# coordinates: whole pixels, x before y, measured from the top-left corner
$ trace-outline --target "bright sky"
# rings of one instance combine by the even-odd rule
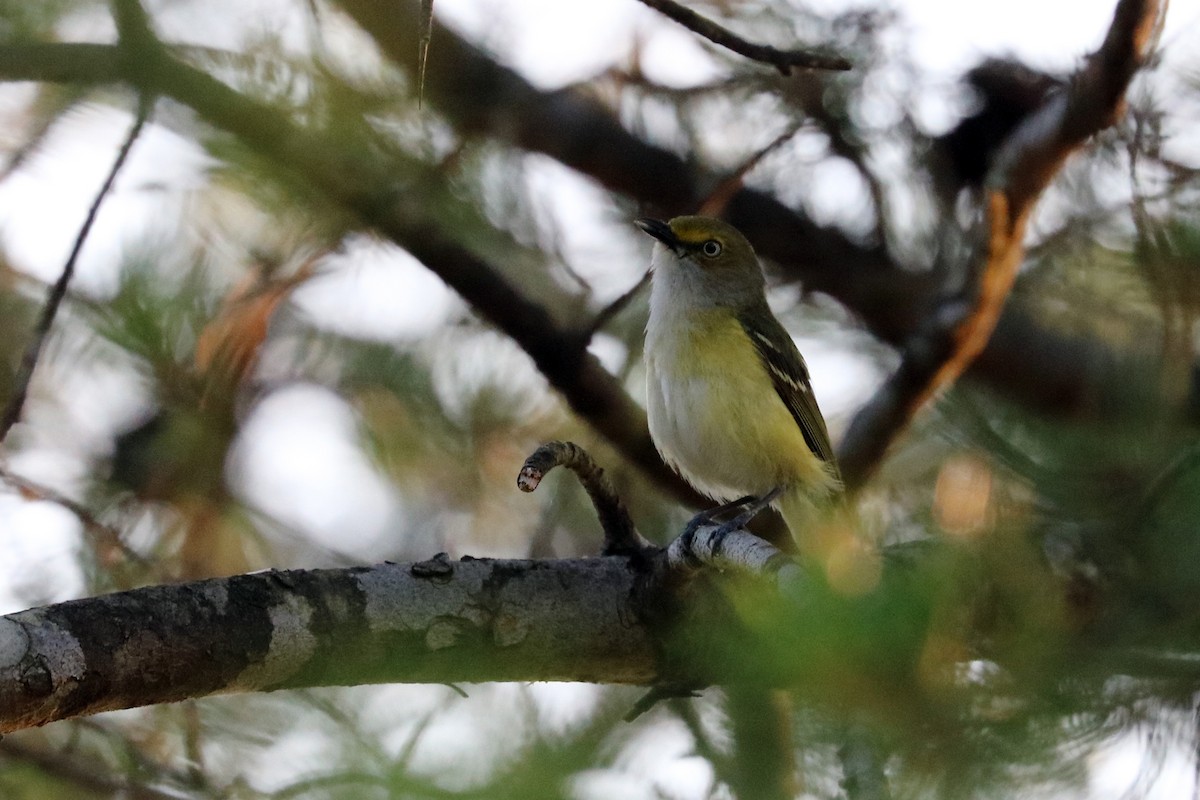
[[[608,0],[564,3],[557,0],[436,0],[439,17],[503,53],[511,65],[542,86],[552,87],[591,76],[628,52],[635,35],[648,36],[645,67],[661,80],[680,84],[699,83],[707,76],[697,68],[695,54],[700,50],[694,36],[634,0]],[[1077,58],[1099,44],[1111,20],[1114,4],[1105,0],[1007,0],[1003,2],[980,2],[976,0],[896,0],[892,5],[907,20],[916,59],[927,70],[949,76],[960,73],[984,56],[1010,54],[1047,69],[1062,69],[1077,63]],[[1171,0],[1166,40],[1187,30],[1194,41],[1199,41],[1200,0]],[[817,10],[840,11],[879,4],[857,0],[814,0],[806,5]]]

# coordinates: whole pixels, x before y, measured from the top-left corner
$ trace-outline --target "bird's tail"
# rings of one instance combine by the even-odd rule
[[[793,487],[782,494],[776,504],[796,543],[802,560],[811,565],[821,568],[831,587],[846,594],[857,595],[870,591],[878,582],[881,571],[880,555],[874,544],[861,532],[858,517],[851,505],[841,494],[814,493],[802,487]]]

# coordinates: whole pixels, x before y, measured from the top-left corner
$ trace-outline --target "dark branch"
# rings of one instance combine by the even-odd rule
[[[853,69],[851,62],[843,57],[811,50],[782,50],[769,46],[749,42],[707,18],[671,0],[639,0],[644,4],[654,9],[697,34],[720,46],[747,58],[774,66],[785,76],[790,74],[793,68],[833,70],[842,71]]]
[[[618,314],[631,303],[634,298],[649,284],[651,272],[647,270],[635,284],[598,312],[586,328],[582,337],[589,342],[594,338],[596,333],[601,330]]]
[[[158,42],[152,30],[150,19],[139,0],[112,0],[111,5],[120,43],[123,49],[131,58],[138,54],[157,49]]]
[[[444,27],[435,25],[438,42],[429,62],[429,97],[465,134],[482,133],[535,152],[541,152],[660,213],[668,215],[692,212],[714,181],[669,151],[647,144],[624,129],[604,106],[575,92],[542,92]],[[730,201],[725,216],[747,234],[757,250],[811,290],[827,293],[853,309],[876,335],[888,342],[901,345],[920,324],[937,293],[927,275],[901,269],[882,248],[857,245],[835,229],[821,226],[762,192],[742,188]],[[1150,403],[1162,403],[1153,374],[1159,369],[1152,353],[1118,352],[1092,338],[1051,330],[1018,309],[1008,309],[1002,317],[986,349],[972,367],[972,375],[1043,412],[1105,418],[1126,415]],[[572,364],[559,361],[559,371],[546,373],[575,409],[632,459],[680,497],[700,501],[660,464],[645,433],[623,415],[630,405],[627,397],[613,401],[608,393],[616,383],[606,376],[564,374]],[[0,46],[0,79],[41,80],[88,85],[122,80],[114,47],[99,45],[46,44]],[[400,64],[410,63],[417,46],[419,11],[416,2],[395,4],[387,9],[365,0],[341,0],[341,5],[375,38],[381,49]],[[554,327],[530,334],[514,333],[501,322],[509,312],[504,295],[489,307],[486,296],[478,310],[525,347],[521,334],[554,340]],[[1172,409],[1178,416],[1193,415],[1200,404],[1189,396]],[[1144,370],[1147,378],[1130,386],[1130,369]],[[589,400],[581,397],[588,386],[602,388]]]
[[[575,331],[562,329],[544,307],[524,296],[500,271],[446,236],[419,206],[399,196],[389,176],[413,171],[414,164],[388,166],[373,159],[376,148],[322,138],[295,126],[279,111],[245,97],[224,84],[164,53],[158,58],[154,74],[143,71],[126,76],[132,81],[146,81],[150,87],[189,107],[214,126],[238,137],[242,142],[358,217],[361,221],[416,257],[463,297],[484,318],[516,341],[576,412],[657,483],[685,503],[699,506],[705,501],[664,465],[650,439],[643,411],[586,348],[586,340]],[[122,80],[118,49],[111,46],[100,51],[89,45],[42,45],[0,49],[0,75],[11,78],[64,80],[57,59],[45,57],[46,49],[67,60],[78,52],[94,71],[87,80]]]
[[[901,365],[853,421],[843,441],[839,458],[848,486],[862,485],[921,406],[932,396],[958,379],[983,351],[995,329],[1024,254],[1023,241],[1027,223],[1036,201],[1070,154],[1083,145],[1087,138],[1110,124],[1118,117],[1124,91],[1138,66],[1144,63],[1162,7],[1154,0],[1121,0],[1105,43],[1074,77],[1065,93],[1052,96],[1046,104],[1017,127],[1001,147],[985,184],[982,224],[971,234],[974,240],[965,282],[943,293],[923,325],[904,345]]]
[[[623,128],[609,109],[583,93],[568,91],[544,92],[435,21],[438,45],[428,64],[429,99],[465,135],[484,135],[551,158],[646,206],[646,211],[665,216],[693,213],[718,179],[694,167],[670,151],[649,144]],[[938,286],[927,274],[904,269],[881,247],[859,245],[834,227],[825,227],[763,192],[743,188],[731,197],[724,216],[746,234],[760,254],[778,266],[790,280],[802,281],[806,289],[831,295],[857,314],[874,334],[890,344],[902,345],[918,328],[937,298]],[[1144,368],[1154,354],[1116,351],[1094,338],[1055,331],[1017,308],[1007,309],[986,349],[971,367],[971,375],[1044,413],[1107,418],[1131,413],[1149,402],[1162,402],[1151,376],[1131,387],[1128,376],[1132,367]],[[339,4],[373,37],[381,51],[399,65],[414,65],[420,10],[415,2],[399,2],[385,7],[370,0],[339,0]],[[1189,398],[1173,409],[1178,415],[1194,414],[1200,400]],[[0,74],[5,65],[0,51]],[[52,59],[45,69],[56,69]]]
[[[85,44],[47,44],[7,43],[0,47],[0,73],[5,81],[31,81],[61,83],[76,85],[93,85],[119,82],[121,77],[118,49],[111,45]]]
[[[90,232],[102,203],[112,187],[134,143],[140,134],[147,118],[148,108],[140,101],[138,110],[133,123],[104,181],[90,206],[59,278],[50,290],[40,316],[35,326],[31,339],[24,352],[15,378],[13,392],[0,417],[0,444],[6,439],[9,432],[20,417],[27,397],[29,386],[41,352],[60,305],[67,292],[79,256]]]

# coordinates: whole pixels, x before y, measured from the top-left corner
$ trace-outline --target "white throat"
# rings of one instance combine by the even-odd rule
[[[670,329],[686,322],[694,310],[714,305],[715,298],[705,289],[702,275],[694,274],[698,269],[678,258],[672,250],[660,243],[656,243],[653,249],[651,287],[647,328],[648,339],[656,338],[664,329]]]

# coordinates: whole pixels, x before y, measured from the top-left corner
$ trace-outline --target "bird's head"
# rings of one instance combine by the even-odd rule
[[[711,293],[713,301],[723,303],[740,303],[762,296],[764,281],[758,260],[749,242],[737,229],[722,220],[699,216],[681,216],[666,222],[642,217],[635,222],[639,228],[657,240],[653,264],[656,274],[670,273],[662,276],[673,282],[686,285],[690,291],[700,290]]]

